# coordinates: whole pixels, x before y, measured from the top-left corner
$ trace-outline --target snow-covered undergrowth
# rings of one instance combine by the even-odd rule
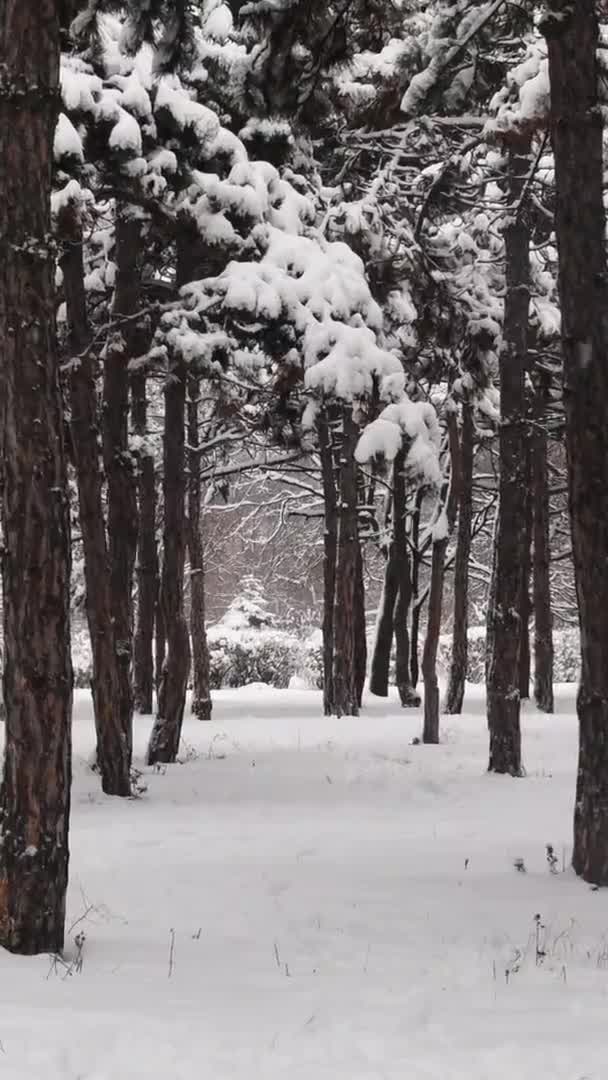
[[[68,962],[75,954],[74,937],[85,933],[80,974],[44,958],[22,959],[0,954],[0,1076],[16,1080],[347,1080],[599,1080],[606,1075],[605,1017],[608,988],[608,910],[606,892],[594,891],[561,868],[563,848],[568,862],[576,757],[574,688],[560,690],[556,717],[544,717],[527,707],[523,720],[527,779],[496,778],[485,774],[487,737],[481,691],[472,688],[464,718],[444,718],[444,742],[438,748],[410,745],[421,726],[419,711],[400,712],[394,702],[370,701],[361,719],[324,719],[318,693],[249,688],[215,694],[215,718],[209,725],[186,719],[182,763],[160,772],[142,769],[147,792],[133,802],[106,799],[87,765],[94,744],[89,696],[77,694]],[[136,751],[140,761],[149,731],[149,719],[136,720]],[[545,844],[554,845],[559,872],[549,872]],[[538,960],[535,915],[540,916]]]

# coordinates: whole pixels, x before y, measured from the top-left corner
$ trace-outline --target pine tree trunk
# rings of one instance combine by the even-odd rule
[[[531,484],[532,480],[532,468],[530,434],[526,433],[524,442],[525,464],[525,510],[524,555],[522,569],[520,601],[519,606],[520,630],[519,657],[519,684],[520,700],[529,699],[531,668],[530,629],[530,621],[532,610],[530,595],[532,532],[533,528],[533,508]]]
[[[419,490],[416,496],[415,508],[412,520],[412,539],[411,586],[411,605],[412,609],[411,620],[410,649],[410,682],[415,693],[419,680],[419,641],[421,610],[422,606],[418,596],[420,581],[420,564],[421,560],[419,549],[421,512],[423,499],[423,491]]]
[[[551,714],[554,709],[553,686],[553,625],[551,601],[550,566],[549,499],[549,482],[547,452],[547,436],[544,428],[547,391],[542,374],[537,381],[535,400],[535,419],[532,446],[533,537],[533,594],[535,629],[534,640],[535,671],[534,676],[534,694],[538,708]]]
[[[334,609],[334,663],[333,674],[335,711],[337,716],[348,715],[357,716],[359,712],[356,664],[356,594],[358,549],[357,468],[354,455],[358,436],[358,430],[349,407],[345,406],[343,412],[343,428],[339,456],[340,465],[339,482],[337,555]]]
[[[139,267],[141,240],[141,221],[130,214],[128,209],[118,208],[116,216],[116,281],[112,317],[116,321],[125,320],[111,336],[105,351],[104,367],[103,448],[107,487],[108,522],[113,622],[120,683],[120,725],[123,761],[120,774],[125,778],[131,764],[133,704],[131,673],[133,626],[132,588],[138,536],[136,490],[132,458],[129,449],[128,427],[129,415],[129,324],[126,320],[137,311],[139,300]],[[129,795],[125,782],[120,794]]]
[[[0,455],[3,473],[2,517],[5,543],[2,559],[4,645],[5,756],[0,809],[2,840],[0,860],[0,944],[16,953],[58,952],[63,948],[68,864],[68,832],[70,808],[72,679],[69,616],[70,543],[66,472],[55,325],[54,258],[50,244],[53,141],[59,101],[60,19],[56,0],[5,0],[0,10],[0,344]]]
[[[97,762],[104,794],[127,797],[131,793],[130,760],[125,750],[124,735],[121,723],[121,678],[115,645],[109,553],[106,539],[103,500],[103,487],[98,426],[97,391],[85,292],[82,232],[78,208],[66,205],[58,220],[58,229],[62,244],[61,265],[72,356],[69,380],[71,413],[71,434],[78,491],[79,520],[82,540],[86,594],[85,605],[92,652],[92,689],[97,741]]]
[[[333,715],[335,708],[333,673],[334,659],[334,610],[336,575],[338,523],[337,510],[337,498],[331,428],[327,414],[323,413],[318,420],[318,433],[324,503],[324,592],[322,637],[323,635],[323,681],[324,711],[325,715]]]
[[[410,560],[407,539],[407,508],[406,483],[404,470],[405,454],[401,452],[396,456],[393,479],[393,505],[395,558],[397,570],[397,584],[398,588],[393,621],[395,641],[395,668],[396,684],[401,705],[405,708],[420,706],[420,697],[416,692],[410,676],[410,642],[408,630],[408,624],[412,602],[412,586]]]
[[[367,672],[367,629],[365,607],[365,591],[363,567],[363,557],[359,535],[357,530],[356,569],[355,594],[355,677],[358,707],[361,708]]]
[[[608,297],[603,196],[603,116],[598,100],[599,79],[597,5],[590,0],[567,5],[554,0],[548,4],[549,17],[543,27],[547,37],[552,107],[552,133],[556,178],[556,236],[558,241],[566,429],[573,550],[580,623],[582,670],[577,703],[579,722],[579,761],[575,808],[573,867],[585,880],[600,885],[608,885],[608,347],[606,320]]]
[[[460,450],[461,476],[457,541],[454,571],[454,617],[452,647],[449,681],[444,708],[446,714],[461,714],[463,705],[468,665],[468,614],[469,564],[472,540],[473,501],[474,423],[473,405],[467,397],[462,404],[462,425]]]
[[[211,719],[212,709],[210,686],[210,662],[205,619],[205,581],[201,515],[201,495],[199,439],[199,380],[192,375],[188,381],[188,433],[189,455],[188,514],[188,541],[190,561],[190,626],[192,647],[193,686],[192,713],[201,720],[207,721]]]
[[[374,696],[388,697],[389,687],[390,660],[392,647],[394,611],[398,593],[398,578],[397,565],[393,540],[390,545],[385,566],[383,586],[375,632],[374,647],[372,653],[369,689]],[[409,674],[409,655],[408,657],[408,676]]]
[[[162,681],[165,658],[166,654],[166,637],[163,612],[161,605],[161,593],[160,562],[156,579],[155,622],[155,655],[154,659],[155,671],[154,675],[157,700],[158,698]]]
[[[399,632],[395,624],[396,618],[395,610],[399,594],[400,578],[403,568],[398,564],[403,552],[397,550],[396,533],[396,521],[398,514],[405,518],[405,487],[402,474],[403,470],[404,454],[401,450],[397,455],[393,464],[393,486],[391,504],[392,534],[386,560],[383,587],[376,624],[374,646],[372,655],[369,688],[371,693],[377,696],[388,697],[389,689],[390,662],[394,632],[396,638]],[[405,669],[405,681],[409,684],[409,638],[407,624],[409,603],[406,604],[405,620],[399,619],[399,629],[401,633],[400,661],[403,668],[402,655],[406,656]],[[409,561],[406,542],[405,551],[407,564],[406,569],[409,579]]]
[[[460,452],[457,417],[455,412],[449,412],[447,418],[450,460],[450,474],[449,487],[442,500],[446,521],[445,533],[432,541],[431,574],[427,618],[427,627],[422,662],[424,685],[424,712],[423,743],[439,744],[439,687],[437,673],[437,656],[441,624],[445,570],[445,560],[450,536],[454,526],[460,494]]]
[[[185,503],[186,490],[185,461],[185,435],[186,371],[183,363],[175,361],[169,373],[165,389],[164,462],[163,482],[164,504],[163,556],[161,573],[160,602],[166,636],[167,648],[158,696],[157,715],[150,739],[147,757],[148,764],[175,762],[178,753],[185,706],[190,659],[189,635],[184,610],[184,577],[186,534]]]
[[[499,360],[500,370],[501,417],[499,435],[500,474],[495,556],[495,593],[488,611],[487,638],[491,645],[487,676],[487,713],[490,738],[489,770],[518,776],[522,773],[521,750],[519,669],[520,631],[519,607],[522,591],[526,522],[525,455],[524,451],[525,397],[529,296],[529,228],[518,208],[529,165],[530,136],[513,136],[509,154],[508,177],[512,208],[505,229],[506,287],[503,339]]]
[[[136,567],[138,600],[136,611],[133,651],[133,684],[135,709],[142,714],[151,714],[153,709],[154,675],[154,627],[158,572],[158,557],[156,539],[156,480],[153,454],[145,441],[148,435],[147,414],[147,380],[145,372],[136,372],[131,378],[132,423],[134,434],[142,440],[138,453],[139,472],[137,489],[138,501],[138,530]]]

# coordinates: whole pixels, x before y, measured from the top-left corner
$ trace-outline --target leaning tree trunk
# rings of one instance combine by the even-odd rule
[[[449,487],[442,500],[440,520],[436,523],[432,546],[431,569],[426,634],[422,662],[424,685],[424,710],[423,743],[439,744],[439,689],[437,673],[437,656],[441,624],[446,556],[449,540],[455,522],[460,492],[460,453],[457,418],[455,412],[449,412],[447,419],[449,442],[450,474]]]
[[[533,536],[533,595],[535,630],[534,635],[534,694],[538,708],[549,713],[554,711],[553,681],[553,626],[550,575],[549,484],[546,432],[544,428],[547,393],[543,373],[537,379],[532,450]]]
[[[354,455],[358,436],[358,430],[349,405],[343,408],[342,433],[340,448],[337,554],[334,606],[334,661],[333,674],[335,711],[337,716],[348,715],[356,716],[359,712],[356,661],[356,599],[358,550],[357,467]]]
[[[188,544],[190,560],[190,623],[192,647],[193,687],[192,711],[200,720],[207,721],[211,719],[212,709],[210,686],[210,660],[206,629],[205,610],[205,581],[201,515],[201,493],[199,435],[199,379],[192,375],[188,381],[188,442],[189,446],[188,493]]]
[[[451,660],[448,687],[444,707],[445,714],[461,714],[463,705],[468,663],[468,617],[469,563],[472,539],[473,503],[474,419],[473,405],[467,396],[462,405],[462,425],[460,447],[460,493],[458,515],[458,527],[454,571],[454,615]]]
[[[103,792],[109,795],[128,796],[131,790],[129,757],[125,752],[124,734],[121,722],[121,680],[119,662],[115,646],[110,565],[105,529],[102,474],[98,433],[97,391],[85,292],[82,230],[78,207],[68,204],[61,211],[57,225],[62,244],[61,265],[72,356],[69,371],[71,421],[70,428],[78,491],[79,520],[83,547],[84,574],[86,591],[85,606],[92,651],[92,690],[97,742],[96,756]]]
[[[119,324],[111,335],[105,351],[104,368],[103,431],[103,450],[107,484],[108,526],[115,647],[120,678],[120,713],[117,721],[120,725],[122,748],[121,772],[123,785],[119,794],[128,795],[130,790],[126,779],[131,766],[133,702],[131,674],[133,619],[132,614],[132,588],[138,536],[136,491],[128,433],[129,409],[129,336],[139,304],[140,286],[141,221],[126,208],[119,207],[116,214],[115,231],[116,284],[111,317]]]
[[[521,588],[519,606],[520,630],[519,655],[519,684],[520,700],[529,699],[531,666],[530,631],[530,621],[532,610],[530,595],[531,563],[531,552],[533,525],[533,509],[531,485],[532,481],[532,468],[530,434],[528,430],[524,442],[525,464],[525,510],[524,555],[521,578]]]
[[[323,690],[325,715],[333,715],[335,708],[333,668],[334,664],[334,608],[336,576],[338,521],[335,469],[332,441],[332,431],[327,413],[323,410],[318,422],[318,433],[324,504],[324,589],[322,634],[323,638]]]
[[[524,450],[525,398],[529,296],[529,230],[520,207],[529,162],[530,136],[510,135],[513,143],[509,150],[508,181],[512,206],[505,230],[506,286],[503,337],[504,341],[499,357],[500,371],[501,421],[499,433],[500,474],[499,483],[499,503],[495,545],[494,596],[488,610],[487,638],[491,648],[487,673],[487,714],[490,739],[489,770],[519,776],[522,770],[521,753],[519,672],[520,619],[518,610],[521,596],[526,524],[525,458]]]
[[[556,234],[558,245],[567,446],[573,550],[580,623],[582,670],[577,703],[579,722],[579,763],[575,806],[573,867],[585,880],[600,885],[608,885],[608,342],[606,319],[608,299],[603,192],[603,115],[598,99],[599,82],[597,5],[591,0],[580,0],[575,4],[552,0],[544,27],[548,45],[551,98],[551,129],[556,171]]]
[[[63,948],[68,867],[68,832],[70,805],[72,680],[69,617],[70,544],[67,488],[55,326],[54,255],[51,243],[51,175],[54,133],[59,101],[59,5],[53,0],[5,0],[0,10],[0,400],[0,454],[3,472],[3,525],[5,545],[2,555],[4,646],[5,753],[0,812],[2,835],[0,862],[0,944],[16,953],[58,952]]]
[[[145,372],[137,371],[131,378],[132,421],[134,434],[140,438],[138,453],[138,529],[136,570],[138,595],[133,646],[133,678],[134,706],[140,713],[150,714],[153,709],[154,675],[154,636],[158,573],[158,556],[156,538],[156,478],[153,452],[146,440],[148,436],[147,409],[147,380]]]
[[[384,575],[384,580],[375,631],[374,645],[371,659],[369,691],[376,696],[388,697],[389,689],[390,660],[392,647],[394,611],[399,588],[398,570],[393,539],[387,554]],[[409,674],[409,656],[408,658],[408,676]]]

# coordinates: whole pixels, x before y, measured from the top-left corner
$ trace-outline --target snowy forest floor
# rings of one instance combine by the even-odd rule
[[[524,719],[525,780],[487,776],[484,704],[480,688],[470,688],[465,716],[444,718],[442,746],[410,745],[421,729],[420,714],[374,699],[360,719],[324,719],[318,693],[251,688],[216,693],[214,719],[209,725],[186,719],[182,762],[160,773],[141,767],[147,792],[133,802],[106,799],[87,763],[95,744],[89,695],[77,694],[75,716],[69,959],[76,934],[85,933],[82,972],[70,974],[44,957],[23,959],[0,955],[0,1080],[363,1080],[602,1080],[607,1076],[606,1011],[608,1004],[608,894],[579,882],[568,868],[576,762],[574,687],[559,688],[556,717],[544,717],[527,706]],[[141,762],[150,723],[136,719],[136,752]],[[560,873],[549,873],[545,844],[554,844]],[[542,963],[536,965],[536,914],[541,916]],[[526,873],[513,868],[523,858]]]

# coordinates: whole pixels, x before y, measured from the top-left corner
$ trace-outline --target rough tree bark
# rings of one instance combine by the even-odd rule
[[[519,665],[520,628],[519,611],[525,540],[526,508],[524,436],[525,414],[525,372],[526,368],[529,300],[529,228],[519,209],[529,165],[530,136],[512,135],[509,150],[508,178],[511,206],[505,228],[506,285],[503,339],[499,360],[500,371],[501,422],[499,432],[499,455],[500,459],[499,502],[495,544],[494,598],[488,609],[487,638],[491,648],[487,671],[487,715],[490,741],[489,770],[518,776],[522,773],[520,719]]]
[[[407,533],[407,503],[406,480],[404,469],[405,453],[396,457],[393,484],[395,554],[397,569],[397,596],[394,611],[393,625],[395,640],[395,678],[401,706],[405,708],[420,706],[420,698],[414,688],[410,674],[410,642],[408,627],[413,593]]]
[[[547,435],[544,427],[547,396],[546,378],[541,371],[536,380],[532,445],[533,538],[533,600],[535,625],[534,640],[535,669],[534,674],[534,695],[538,708],[551,714],[554,709],[553,684],[553,624],[551,600],[550,567],[549,498],[549,483],[547,449]]]
[[[387,553],[383,586],[375,632],[374,646],[371,661],[369,689],[374,696],[388,697],[389,687],[390,659],[393,639],[393,625],[395,606],[399,588],[397,562],[395,554],[394,539],[392,539]],[[408,658],[408,675],[409,673],[409,656]]]
[[[100,456],[97,397],[94,361],[90,350],[91,336],[85,294],[82,229],[78,207],[70,204],[63,208],[57,223],[62,250],[60,259],[72,356],[69,378],[71,417],[70,426],[78,493],[79,520],[82,540],[86,594],[85,606],[92,651],[92,688],[97,744],[96,756],[103,792],[109,795],[130,795],[130,760],[125,750],[124,733],[121,721],[121,681],[118,658],[115,646],[110,565],[106,536],[103,501],[103,479]]]
[[[190,562],[190,624],[192,648],[192,663],[193,685],[192,712],[201,720],[211,720],[212,708],[210,685],[210,661],[205,618],[205,580],[201,514],[201,494],[199,436],[199,407],[200,381],[195,375],[188,378],[188,461],[188,543]]]
[[[159,600],[166,640],[166,649],[157,701],[157,714],[150,738],[147,755],[148,764],[175,762],[179,749],[190,666],[190,642],[184,607],[184,576],[187,533],[186,508],[186,451],[185,436],[187,368],[180,356],[174,356],[171,361],[165,387],[165,406],[163,452],[163,502],[164,506],[163,551]],[[176,286],[180,286],[190,279],[196,254],[188,232],[178,235]]]
[[[454,616],[451,660],[448,687],[444,707],[445,714],[461,714],[463,705],[468,663],[468,613],[469,567],[472,539],[473,503],[474,431],[474,414],[473,405],[468,396],[462,402],[462,425],[460,445],[460,461],[461,477],[458,516],[458,530],[454,570]]]
[[[410,644],[410,681],[414,692],[419,682],[419,640],[422,605],[418,595],[420,582],[420,568],[421,558],[419,549],[421,513],[424,493],[422,489],[417,492],[412,522],[412,529],[411,592],[412,600]]]
[[[363,556],[359,533],[357,529],[356,571],[355,584],[355,677],[358,707],[361,708],[367,671],[367,628],[365,608],[365,588],[364,579]]]
[[[137,604],[133,645],[133,678],[134,706],[140,713],[150,714],[153,709],[154,675],[154,636],[158,575],[158,556],[156,538],[156,480],[153,454],[145,442],[148,434],[147,413],[147,380],[145,371],[137,371],[131,377],[132,426],[134,434],[142,440],[138,453],[138,530],[136,567],[138,600]]]
[[[356,716],[359,712],[356,663],[356,595],[358,550],[357,467],[354,455],[358,436],[358,429],[349,406],[345,406],[342,415],[342,430],[339,453],[339,486],[337,552],[333,621],[334,648],[333,687],[335,712],[337,716],[348,715]]]
[[[0,9],[0,347],[0,448],[3,472],[2,515],[5,545],[2,555],[4,646],[5,753],[0,812],[2,839],[0,859],[0,944],[16,953],[58,952],[63,948],[68,864],[68,832],[70,805],[72,681],[69,616],[70,543],[66,473],[55,326],[54,259],[51,244],[51,176],[54,132],[59,101],[60,27],[57,0],[5,0]]]
[[[112,333],[105,352],[103,406],[103,451],[107,485],[108,527],[115,646],[120,680],[120,712],[119,719],[122,742],[122,765],[123,789],[116,794],[129,795],[131,790],[126,778],[131,769],[133,700],[131,674],[133,622],[132,588],[138,536],[136,491],[128,439],[130,333],[135,329],[135,320],[131,318],[138,310],[140,291],[141,221],[126,208],[119,207],[116,212],[115,231],[116,281],[112,316],[120,325]]]
[[[389,692],[390,661],[394,632],[395,608],[399,592],[399,565],[396,541],[396,517],[399,512],[395,487],[403,471],[404,451],[400,451],[393,462],[393,484],[390,513],[391,540],[387,553],[383,586],[375,632],[374,645],[371,662],[369,690],[376,696],[387,697]],[[407,613],[406,611],[405,634],[405,646],[407,679],[409,683],[409,637],[407,627]]]
[[[449,486],[442,499],[442,517],[438,523],[438,531],[432,542],[431,571],[427,617],[427,627],[422,662],[422,670],[424,682],[424,710],[423,743],[439,743],[439,689],[437,673],[437,656],[441,624],[445,570],[445,560],[449,541],[455,522],[460,494],[460,452],[457,415],[452,410],[447,417],[450,469]]]
[[[172,365],[165,386],[165,415],[163,449],[163,482],[164,504],[163,555],[161,572],[160,599],[167,645],[158,697],[156,718],[150,738],[147,756],[148,764],[175,762],[178,753],[185,705],[190,659],[189,635],[184,610],[184,576],[186,533],[185,506],[186,487],[185,466],[185,432],[186,370],[183,362],[175,360]]]
[[[551,130],[556,172],[556,233],[558,245],[569,493],[574,563],[580,623],[582,668],[577,703],[579,723],[579,760],[575,808],[573,867],[585,880],[600,885],[608,885],[608,329],[606,322],[608,296],[603,195],[603,119],[598,97],[599,78],[597,5],[591,0],[578,0],[577,4],[551,0],[543,28],[547,39],[551,90]]]
[[[533,533],[533,499],[531,486],[532,480],[531,436],[528,429],[524,441],[525,465],[525,509],[524,554],[521,578],[521,588],[519,606],[520,632],[519,655],[519,684],[520,700],[529,699],[531,670],[530,623],[532,608],[530,593],[532,563],[531,552]]]
[[[324,410],[318,420],[318,433],[324,503],[324,590],[322,635],[323,639],[323,681],[324,711],[325,715],[333,715],[335,707],[333,674],[334,658],[334,606],[337,556],[337,539],[338,531],[337,498],[332,432],[328,415]]]

